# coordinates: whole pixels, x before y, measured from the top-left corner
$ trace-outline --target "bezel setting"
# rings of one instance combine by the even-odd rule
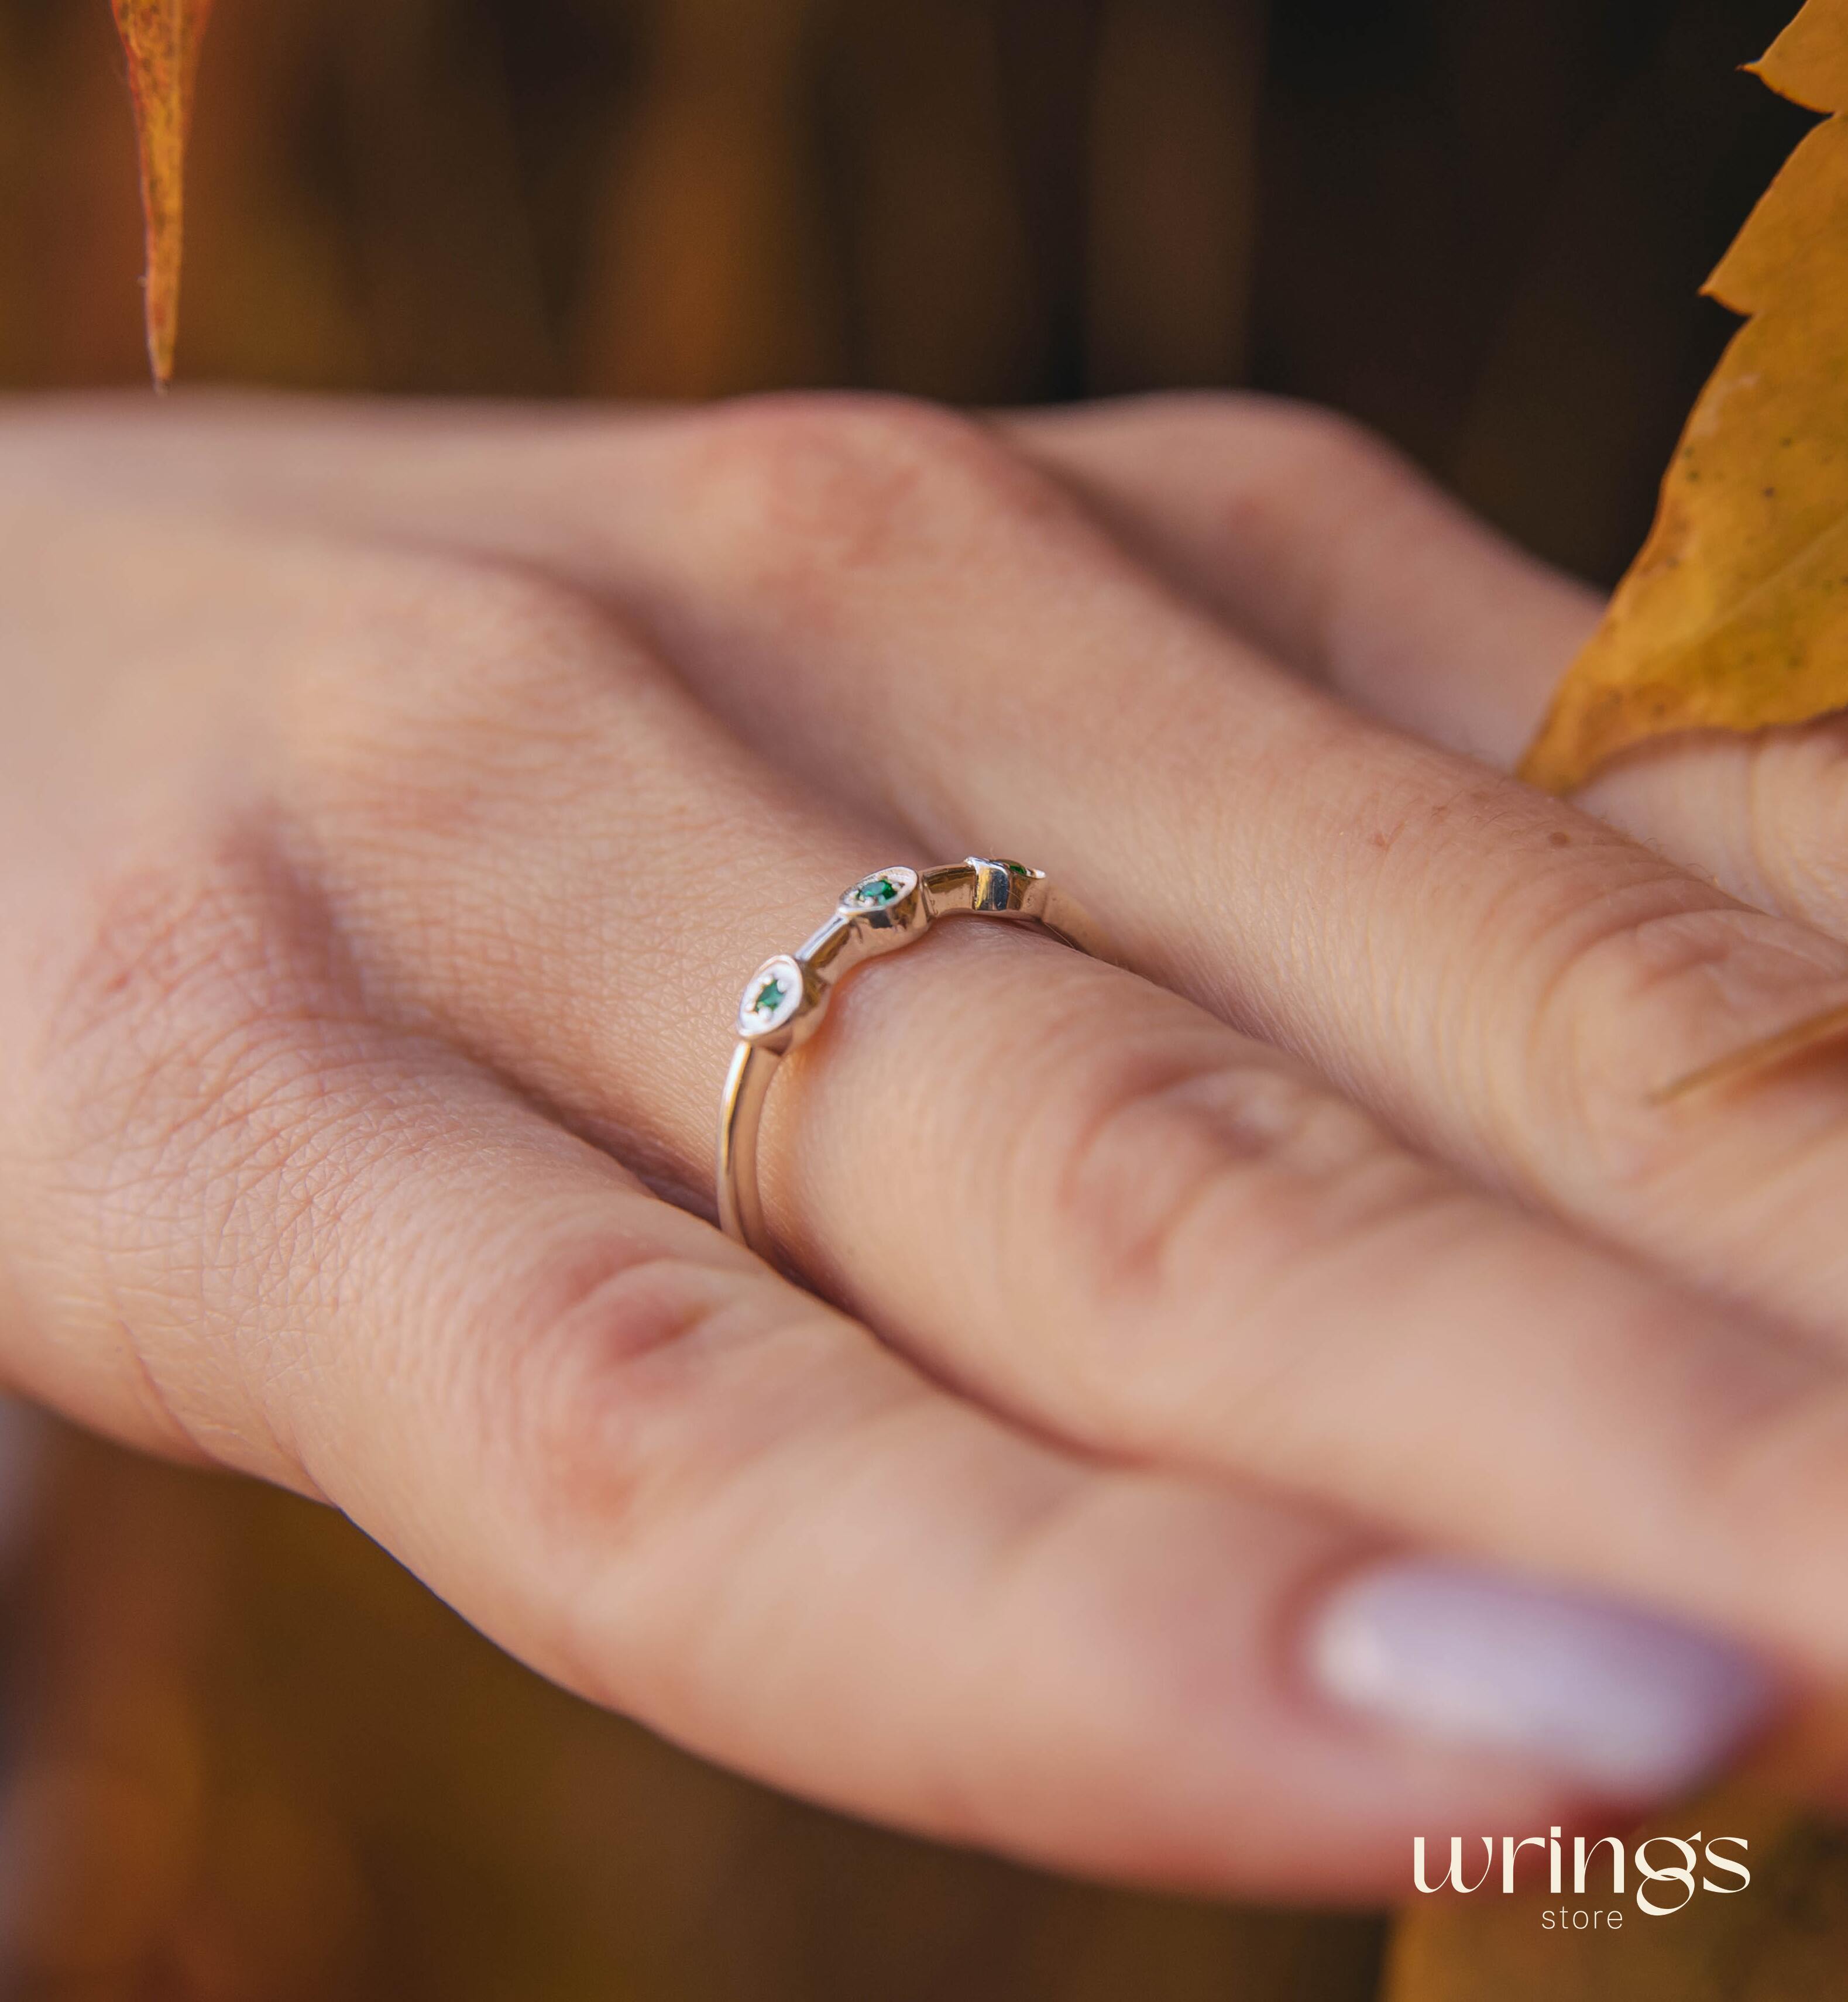
[[[797,959],[787,954],[774,957],[759,968],[747,985],[740,1005],[737,1027],[740,1036],[754,1041],[774,1035],[791,1026],[811,997],[805,970]]]
[[[917,891],[919,879],[916,872],[909,867],[898,866],[874,872],[846,890],[839,901],[839,909],[853,915],[876,915],[894,911]]]

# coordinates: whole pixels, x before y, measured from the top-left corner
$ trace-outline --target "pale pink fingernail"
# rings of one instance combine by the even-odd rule
[[[1325,1693],[1349,1707],[1432,1738],[1508,1750],[1553,1765],[1611,1798],[1637,1801],[1675,1794],[1710,1774],[1775,1714],[1781,1693],[1774,1676],[1745,1649],[1688,1626],[1599,1596],[1547,1586],[1459,1561],[1393,1559],[1351,1575],[1324,1600],[1307,1633],[1309,1672]]]

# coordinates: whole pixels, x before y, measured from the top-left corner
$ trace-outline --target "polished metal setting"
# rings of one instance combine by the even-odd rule
[[[768,1258],[774,1257],[765,1222],[757,1171],[758,1137],[769,1086],[783,1059],[815,1034],[825,1017],[833,989],[846,975],[866,961],[917,943],[941,919],[975,916],[1030,926],[1093,957],[1115,957],[1090,919],[1042,874],[1017,862],[971,857],[961,863],[921,871],[901,866],[875,871],[844,891],[832,916],[797,952],[769,959],[752,976],[741,1000],[735,1027],[738,1039],[722,1096],[717,1163],[718,1211],[726,1234]]]

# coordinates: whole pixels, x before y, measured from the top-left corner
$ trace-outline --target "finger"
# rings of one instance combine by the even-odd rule
[[[1103,917],[1137,967],[1352,1087],[1406,1133],[1486,1178],[1506,1182],[1699,1281],[1836,1339],[1848,1259],[1836,1200],[1848,1138],[1848,1075],[1663,1107],[1655,1090],[1848,998],[1848,950],[1815,930],[1752,912],[1578,811],[1368,720],[1274,668],[1130,563],[1049,485],[958,420],[901,406],[792,402],[560,443],[538,453],[555,528],[550,558],[634,608],[709,697],[794,769],[902,817],[933,849],[1002,849],[1051,868]],[[489,450],[506,491],[532,444]],[[517,534],[542,542],[546,518],[523,512]]]
[[[1255,1467],[1426,1532],[1449,1534],[1460,1510],[1483,1547],[1518,1551],[1538,1562],[1590,1568],[1592,1574],[1660,1591],[1677,1603],[1783,1632],[1794,1606],[1804,1630],[1804,1645],[1831,1644],[1815,1624],[1829,1624],[1829,1601],[1775,1564],[1767,1568],[1758,1544],[1762,1536],[1787,1567],[1806,1562],[1811,1541],[1829,1526],[1832,1414],[1839,1402],[1826,1376],[1819,1386],[1784,1376],[1787,1354],[1776,1345],[1752,1345],[1754,1358],[1744,1378],[1732,1373],[1737,1343],[1721,1334],[1710,1351],[1710,1317],[1679,1305],[1634,1306],[1628,1282],[1560,1261],[1551,1240],[1504,1239],[1498,1215],[1479,1219],[1494,1250],[1479,1264],[1466,1247],[1475,1235],[1479,1219],[1463,1212],[1453,1239],[1445,1236],[1446,1190],[1431,1191],[1414,1179],[1399,1186],[1391,1178],[1402,1171],[1386,1156],[1388,1167],[1378,1180],[1393,1195],[1385,1207],[1396,1211],[1397,1228],[1376,1229],[1367,1202],[1351,1192],[1366,1189],[1377,1135],[1362,1128],[1359,1137],[1316,1163],[1314,1147],[1271,1146],[1259,1158],[1270,1173],[1252,1177],[1243,1210],[1226,1188],[1251,1149],[1251,1134],[1309,1136],[1319,1146],[1332,1122],[1312,1110],[1322,1103],[1288,1076],[1280,1084],[1264,1062],[1253,1063],[1247,1045],[1165,1048],[1159,1032],[1152,1059],[1136,1043],[1100,1038],[1085,1073],[1088,1090],[1072,1091],[1066,1043],[1030,1013],[1023,1017],[999,990],[979,1015],[1015,1024],[1023,1031],[1016,1062],[1024,1077],[1039,1079],[1048,1104],[1076,1109],[1062,1131],[1054,1124],[1036,1157],[1044,1163],[1043,1233],[1024,1233],[1027,1241],[1049,1246],[1053,1287],[1020,1303],[1027,1327],[1051,1327],[1051,1340],[1023,1349],[1009,1341],[1020,1316],[1008,1322],[1000,1340],[989,1338],[995,1300],[1011,1301],[1008,1275],[1017,1260],[993,1276],[973,1268],[968,1293],[978,1303],[972,1314],[930,1260],[918,1271],[884,1250],[934,1241],[919,1235],[904,1205],[891,1205],[884,1230],[865,1227],[869,1192],[894,1191],[902,1184],[877,1146],[858,1155],[840,1144],[840,1121],[818,1121],[805,1158],[850,1165],[833,1184],[833,1196],[792,1191],[789,1229],[846,1297],[927,1346],[995,1393],[1019,1397],[1075,1435],[1164,1449]],[[553,819],[563,816],[585,831],[576,839],[569,828],[538,835],[546,818],[529,797],[532,785],[504,785],[515,825],[497,827],[486,852],[448,842],[434,857],[440,870],[434,895],[427,884],[406,892],[375,919],[382,951],[396,938],[410,947],[410,955],[451,964],[452,993],[442,1005],[465,1009],[470,995],[480,998],[465,1032],[481,1039],[497,1062],[539,1066],[537,1086],[571,1104],[589,1077],[598,1086],[583,1116],[602,1121],[654,1173],[690,1185],[705,1155],[704,1093],[722,1059],[717,1045],[703,1052],[687,1025],[703,1022],[721,1038],[717,1023],[728,1011],[716,992],[723,983],[698,974],[670,990],[669,1020],[647,1063],[625,1068],[612,1048],[606,989],[639,950],[650,971],[698,962],[699,935],[681,936],[677,956],[661,954],[654,943],[663,911],[682,904],[688,874],[673,866],[654,880],[633,870],[633,858],[594,808],[624,773],[619,796],[647,804],[643,828],[678,828],[686,821],[671,786],[664,797],[650,774],[677,769],[673,755],[629,759],[620,749],[634,745],[630,720],[591,759],[579,789],[554,783]],[[506,517],[506,532],[531,537],[536,546],[554,537],[554,567],[629,563],[633,573],[638,542],[647,566],[664,567],[661,549],[633,524],[621,539],[611,535],[610,513],[644,480],[657,528],[673,514],[665,502],[685,497],[686,467],[650,459],[647,452],[663,443],[684,455],[685,426],[655,425],[640,444],[632,434],[598,434],[593,466],[586,466],[584,441],[563,430],[553,438],[559,455],[540,450],[532,436],[489,424],[479,438],[451,438],[426,499],[445,525],[468,516],[466,495],[478,511],[473,533],[497,532],[502,518],[490,504],[518,495],[521,504]],[[897,624],[929,641],[935,653],[943,653],[946,614],[949,635],[978,664],[993,636],[966,632],[967,609],[930,563],[921,577],[875,546],[858,576],[850,569],[815,578],[811,611],[825,606],[826,644],[807,646],[800,659],[768,647],[746,619],[735,633],[731,668],[774,668],[784,713],[769,720],[786,731],[793,714],[804,739],[825,748],[851,736],[842,723],[904,715],[904,692],[864,677],[839,706],[846,716],[816,713],[818,668],[824,686],[863,661],[878,671],[889,666],[880,635]],[[1228,975],[1222,913],[1229,908],[1248,927],[1241,946],[1269,947],[1273,964],[1259,970],[1306,975],[1295,1020],[1283,1012],[1279,1027],[1302,1037],[1316,1028],[1315,1010],[1330,999],[1346,998],[1339,957],[1297,969],[1290,967],[1288,938],[1278,937],[1273,911],[1250,895],[1254,873],[1247,867],[1214,880],[1213,856],[1191,853],[1201,825],[1225,824],[1225,790],[1183,786],[1177,797],[1184,809],[1174,827],[1173,802],[1138,800],[1133,785],[1093,816],[1102,828],[1113,830],[1125,806],[1141,807],[1148,832],[1143,909],[1131,916],[1166,916],[1167,931],[1144,921],[1138,933],[1146,953],[1159,954],[1176,941],[1184,956],[1174,974],[1211,989]],[[993,1202],[1017,1182],[1015,1131],[1027,1113],[964,1133],[933,1095],[918,1107],[919,1128],[943,1136],[938,1151],[916,1151],[925,1205],[963,1192],[975,1197],[964,1213],[969,1222],[940,1241],[985,1243]],[[697,874],[701,885],[742,890],[737,856],[818,846],[812,828],[779,828],[775,794],[734,769],[709,775],[709,790],[739,803],[739,818]],[[1031,495],[1023,528],[1014,477],[998,502],[992,480],[978,497],[976,529],[997,531],[985,549],[967,548],[968,523],[955,560],[970,575],[999,556],[1044,586],[1048,521],[1068,537],[1071,525]],[[1125,1355],[1140,1355],[1120,1331],[1134,1329],[1134,1342],[1142,1341],[1150,1287],[1137,1278],[1138,1254],[1167,1250],[1184,1236],[1170,1220],[1193,1213],[1215,1222],[1231,1221],[1209,1257],[1194,1264],[1216,1283],[1175,1285],[1176,1257],[1140,1257],[1144,1271],[1167,1280],[1156,1324],[1173,1327],[1177,1361],[1161,1371],[1128,1366]],[[1607,1522],[1613,1519],[1661,1526],[1678,1520],[1685,1496],[1696,1490],[1712,1501],[1716,1461],[1730,1469],[1720,1505],[1743,1554],[1736,1575],[1689,1557],[1696,1545],[1671,1532],[1655,1543],[1620,1548],[1609,1540]],[[1584,1209],[1603,1221],[1610,1212],[1630,1223],[1623,1199],[1647,1221],[1653,1205],[1673,1225],[1678,1203],[1667,1176],[1634,1175],[1634,1188],[1613,1173],[1609,1161],[1585,1166],[1541,1125],[1557,1153],[1551,1166],[1577,1170],[1581,1185],[1568,1190]],[[1403,1010],[1405,993],[1428,1006],[1420,990],[1461,985],[1468,959],[1455,967],[1417,964],[1395,977],[1389,961],[1362,985],[1360,998],[1394,1001],[1382,1053],[1384,1083],[1405,1065]],[[375,461],[363,459],[361,477],[349,482],[376,517],[394,512],[406,526],[430,534],[418,514],[420,487],[432,469],[416,453],[389,452]],[[1086,618],[1112,595],[1133,594],[1138,630],[1114,636],[1118,655],[1147,640],[1148,593],[1134,580],[1114,579],[1108,552],[1082,542],[1055,546],[1056,583],[1082,579],[1091,591]],[[766,550],[736,546],[739,525],[723,513],[703,535],[732,561],[699,602],[737,617],[725,594],[742,577],[753,594],[786,607],[793,587],[806,579],[762,576]],[[1079,1145],[1095,1127],[1111,1143],[1092,1149],[1115,1180],[1101,1182],[1119,1194],[1094,1205],[1096,1215],[1151,1219],[1140,1240],[1130,1229],[1103,1240],[1101,1259],[1094,1215],[1086,1215],[1072,1199],[1074,1177],[1061,1165],[1083,1150]],[[1020,744],[1019,710],[996,703],[996,680],[973,692],[983,741],[971,744],[967,772],[941,780],[953,807],[957,776],[992,781],[995,752]],[[1480,1093],[1467,1089],[1504,1073],[1515,1086],[1529,1081],[1528,1053],[1489,1063],[1480,1036],[1434,1035],[1437,1056],[1473,1060],[1463,1068],[1458,1097],[1465,1111],[1481,1111]],[[846,493],[828,497],[828,511],[821,523],[782,522],[768,554],[783,561],[789,532],[839,523],[845,517],[863,528],[877,516],[853,476],[856,462],[829,461],[847,480]],[[1089,775],[1061,745],[1071,791],[1082,804],[1125,769],[1120,731],[1106,748],[1079,734],[1079,748],[1093,756]],[[531,708],[530,692],[506,689],[465,738],[531,746],[522,727]],[[1760,1180],[1787,1227],[1793,1212],[1813,1231],[1817,1222],[1816,1190],[1798,1184],[1808,1212],[1790,1203],[1776,1132],[1761,1138],[1758,1152],[1774,1158]],[[985,807],[989,818],[1019,828],[1023,807],[1044,816],[1069,804],[1062,796],[1050,798],[1030,763],[1022,766],[1016,793],[1005,802],[996,797]],[[420,644],[442,672],[412,696],[413,717],[440,713],[455,657],[454,637],[425,635]],[[894,772],[892,757],[918,733],[894,727],[888,741],[861,746],[856,770],[900,786],[918,779],[915,769]],[[1818,1471],[1782,1480],[1781,1497],[1810,1497],[1793,1509],[1801,1531],[1789,1540],[1779,1522],[1767,1525],[1762,1491],[1769,1481],[1766,1468],[1801,1466]],[[792,909],[779,933],[761,909],[754,920],[744,894],[732,934],[767,947],[807,930],[813,912]],[[476,911],[465,884],[501,889],[500,910],[431,940],[419,913]],[[568,737],[581,746],[588,701],[574,679],[542,706],[562,719],[553,739]],[[748,434],[785,420],[776,409],[743,413],[748,418],[746,464],[730,466],[734,502],[739,479],[756,469],[765,441]],[[1407,1425],[1431,1428],[1428,1452],[1407,1451],[1403,1438],[1383,1437],[1376,1421],[1382,1398]],[[1303,1331],[1334,1328],[1347,1335],[1337,1369],[1316,1369],[1299,1358],[1326,1357],[1300,1339]],[[1459,1327],[1509,1320],[1512,1289],[1515,1334],[1505,1348],[1481,1349],[1458,1334]],[[1183,690],[1194,703],[1203,739],[1225,734],[1218,689]],[[1624,891],[1623,882],[1553,881],[1553,899],[1592,894],[1600,909]],[[1554,1506],[1560,1464],[1557,1454],[1571,1446],[1582,1456],[1569,1491],[1581,1505],[1562,1517]],[[1325,857],[1313,851],[1280,857],[1278,880],[1306,877],[1312,895]],[[1035,822],[1083,865],[1094,830],[1059,826],[1055,819]],[[818,869],[813,895],[867,860],[851,840],[842,843],[837,863]],[[1198,867],[1211,925],[1202,925],[1198,907],[1177,908],[1168,892]],[[1093,875],[1105,894],[1121,898],[1123,847],[1114,841]],[[1739,1268],[1754,1277],[1752,1257],[1728,1262],[1725,1243],[1699,1245],[1689,1261],[1705,1258],[1736,1282]],[[1454,1401],[1420,1402],[1407,1396],[1406,1379],[1421,1374],[1446,1383]],[[351,735],[360,746],[396,744],[399,737],[386,718],[371,717]],[[1500,851],[1502,869],[1484,868],[1496,894],[1506,892],[1508,846],[1499,829],[1484,839],[1488,861]],[[1615,1374],[1630,1386],[1629,1397],[1597,1400],[1589,1409],[1585,1383]],[[1269,1212],[1281,1200],[1308,1214],[1310,1227],[1277,1231]],[[1362,769],[1350,784],[1335,776],[1328,786],[1337,800],[1361,788],[1379,793],[1379,775]],[[444,762],[424,745],[392,768],[441,773]],[[1048,649],[1030,626],[1003,635],[1030,660]],[[864,1105],[891,1090],[888,1076],[878,1071],[847,1099]],[[961,977],[956,993],[945,992],[926,1027],[957,1021]],[[532,1001],[534,969],[544,967],[567,999]],[[1455,860],[1426,828],[1414,858],[1448,864]],[[1658,1407],[1648,1378],[1664,1365],[1681,1387]],[[1071,632],[1069,659],[1095,659],[1097,633]],[[1465,880],[1440,885],[1445,899],[1482,901],[1466,870]],[[1354,1236],[1376,1254],[1369,1259],[1332,1256],[1331,1247]],[[637,1099],[635,1079],[652,1080],[677,1110]],[[975,1148],[985,1145],[993,1166],[988,1177],[966,1172]],[[915,449],[918,422],[880,446],[900,448],[897,463],[901,473],[907,438]],[[619,881],[639,885],[635,908],[625,912],[613,898]],[[927,477],[944,473],[942,440],[932,432],[929,448],[939,455],[922,469]],[[375,764],[365,774],[375,793],[399,797]],[[506,938],[504,912],[543,920]],[[503,650],[512,658],[532,650],[522,625]],[[574,769],[560,748],[541,760],[549,776]],[[509,874],[506,856],[536,849],[539,860]],[[1431,808],[1435,821],[1456,800],[1452,778]],[[1494,940],[1498,928],[1464,913],[1464,928]],[[942,662],[943,685],[954,691],[964,662]],[[406,811],[427,811],[448,782],[439,776],[420,810],[414,790]],[[1325,899],[1331,916],[1353,890],[1337,882]],[[1174,638],[1173,613],[1156,606],[1157,633]],[[1186,771],[1188,762],[1164,747],[1159,769]],[[1661,880],[1652,874],[1629,885],[1632,905]],[[1647,907],[1616,944],[1648,933]],[[1738,1150],[1750,1190],[1757,1169],[1751,1148]],[[1502,1498],[1502,1510],[1492,1516],[1480,1512],[1480,1495]],[[1226,1326],[1250,1331],[1250,1338],[1228,1345],[1221,1331]],[[1466,1017],[1466,1029],[1499,1025],[1499,1015]],[[934,727],[954,735],[954,716],[933,712]],[[1248,1305],[1254,1296],[1282,1308],[1267,1318]],[[311,486],[316,470],[316,452],[295,475]],[[611,462],[621,454],[627,481],[611,480]],[[867,625],[867,596],[877,597],[877,631]],[[942,511],[925,511],[921,521],[940,533]],[[961,1068],[961,1049],[944,1050],[943,1067]],[[1214,681],[1229,664],[1222,654],[1208,655]],[[1441,1240],[1448,1254],[1433,1264],[1425,1247]],[[1345,1407],[1334,1404],[1330,1383],[1351,1393]],[[1701,1228],[1711,1225],[1689,1191],[1693,1213]],[[1326,1272],[1326,1291],[1296,1275]],[[613,878],[610,862],[618,856],[633,866]],[[1552,828],[1582,828],[1575,816],[1552,822]],[[1264,696],[1269,684],[1255,677],[1247,692]],[[1056,1282],[1079,1296],[1070,1313]],[[1306,1152],[1319,1170],[1305,1177],[1299,1172]],[[1051,1050],[1058,1061],[1035,1066],[1035,1054]],[[1539,845],[1532,825],[1518,856]],[[1299,1254],[1267,1263],[1269,1247]],[[825,562],[839,550],[822,542],[815,551]],[[894,1048],[919,1034],[908,1021]],[[1627,852],[1610,843],[1602,852],[1623,862]],[[961,433],[953,448],[967,459],[969,441]],[[1512,1010],[1515,1039],[1522,1039],[1519,1008]],[[1375,1302],[1393,1304],[1384,1324]],[[1231,762],[1249,745],[1224,746]],[[1525,1140],[1518,1112],[1510,1138]],[[1351,1056],[1337,1047],[1336,1059],[1354,1069]],[[1819,1257],[1813,1241],[1806,1247],[1811,1268]],[[1142,1198],[1141,1207],[1126,1202],[1122,1190]],[[705,665],[715,674],[718,666],[707,648]],[[1295,1369],[1279,1370],[1279,1358],[1297,1361]],[[1112,717],[1127,713],[1121,701],[1109,708]],[[1598,1135],[1609,1146],[1626,1134]],[[1470,1285],[1456,1289],[1459,1274],[1470,1275]],[[1563,876],[1560,858],[1542,850]],[[1476,867],[1473,845],[1466,849],[1470,869]],[[1184,628],[1180,637],[1198,644],[1198,636]],[[1248,834],[1242,842],[1248,855],[1255,844]],[[1218,1200],[1204,1202],[1196,1193],[1205,1189]]]
[[[37,887],[66,892],[28,984],[9,957],[0,1013],[40,1061],[10,1066],[3,1125],[5,1252],[21,1315],[6,1330],[13,1376],[83,1419],[285,1481],[341,1505],[487,1633],[543,1671],[712,1755],[842,1807],[1072,1868],[1272,1894],[1383,1897],[1398,1889],[1411,1829],[1538,1825],[1687,1781],[1762,1723],[1773,1691],[1737,1653],[1664,1624],[1385,1554],[1351,1526],[1184,1479],[1091,1467],[979,1414],[633,1179],[434,1038],[375,1027],[368,992],[299,858],[255,822],[209,853],[167,846],[99,881],[61,843]]]
[[[1425,1535],[1614,1585],[1827,1661],[1842,1644],[1840,1609],[1815,1581],[1839,1569],[1838,1462],[1828,1439],[1841,1367],[1716,1313],[1417,1162],[1302,1071],[1160,990],[1045,944],[981,935],[937,941],[856,980],[818,1046],[778,1089],[769,1181],[778,1229],[811,1272],[930,1365],[1087,1447],[1263,1475]],[[235,685],[296,689],[281,728],[236,732],[243,773],[265,772],[348,940],[409,1024],[435,1024],[665,1183],[700,1198],[741,968],[807,932],[890,836],[828,814],[711,727],[640,649],[581,598],[472,563],[350,561],[330,625],[326,555],[239,550],[180,523],[164,531],[172,609],[153,581],[132,602],[141,661],[199,656],[188,579],[208,567],[237,649],[225,665]],[[40,551],[26,570],[54,618],[81,622],[85,653],[108,654],[115,640]]]
[[[1597,595],[1516,550],[1376,439],[1331,414],[1257,398],[1184,397],[1021,417],[1009,427],[1034,459],[1079,493],[1146,560],[1262,646],[1362,707],[1433,741],[1512,768],[1532,740],[1561,675],[1598,623]],[[1742,901],[1848,936],[1848,729],[1826,721],[1742,739],[1721,732],[1684,735],[1624,759],[1580,794],[1578,804],[1710,877]]]
[[[1269,398],[1213,395],[1150,398],[1008,417],[1006,435],[1084,500],[1138,556],[1270,654],[1371,713],[1438,744],[1511,768],[1532,739],[1561,674],[1597,624],[1596,595],[1519,551],[1431,484],[1376,438],[1334,413]],[[341,412],[218,397],[189,397],[186,422],[159,427],[157,413],[99,399],[84,454],[68,401],[10,419],[6,454],[25,473],[120,486],[138,478],[238,504],[287,504],[525,556],[594,578],[612,567],[584,489],[606,452],[584,445],[577,417],[543,425],[513,411],[431,413],[401,406]],[[1848,936],[1848,868],[1839,865],[1848,727],[1826,720],[1742,740],[1721,733],[1689,734],[1629,755],[1579,795],[1578,804],[1752,904]],[[565,478],[562,490],[534,490],[535,447]],[[673,418],[626,415],[624,432],[674,431]],[[291,436],[286,459],[267,448],[279,431]],[[125,453],[134,419],[145,455]]]

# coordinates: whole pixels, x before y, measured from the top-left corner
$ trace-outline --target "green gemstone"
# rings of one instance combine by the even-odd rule
[[[865,881],[856,887],[853,894],[853,901],[861,905],[883,906],[897,901],[901,894],[899,887],[889,876],[883,875]]]
[[[787,998],[788,992],[778,978],[773,977],[758,989],[752,1004],[754,1012],[767,1017],[775,1014]]]

